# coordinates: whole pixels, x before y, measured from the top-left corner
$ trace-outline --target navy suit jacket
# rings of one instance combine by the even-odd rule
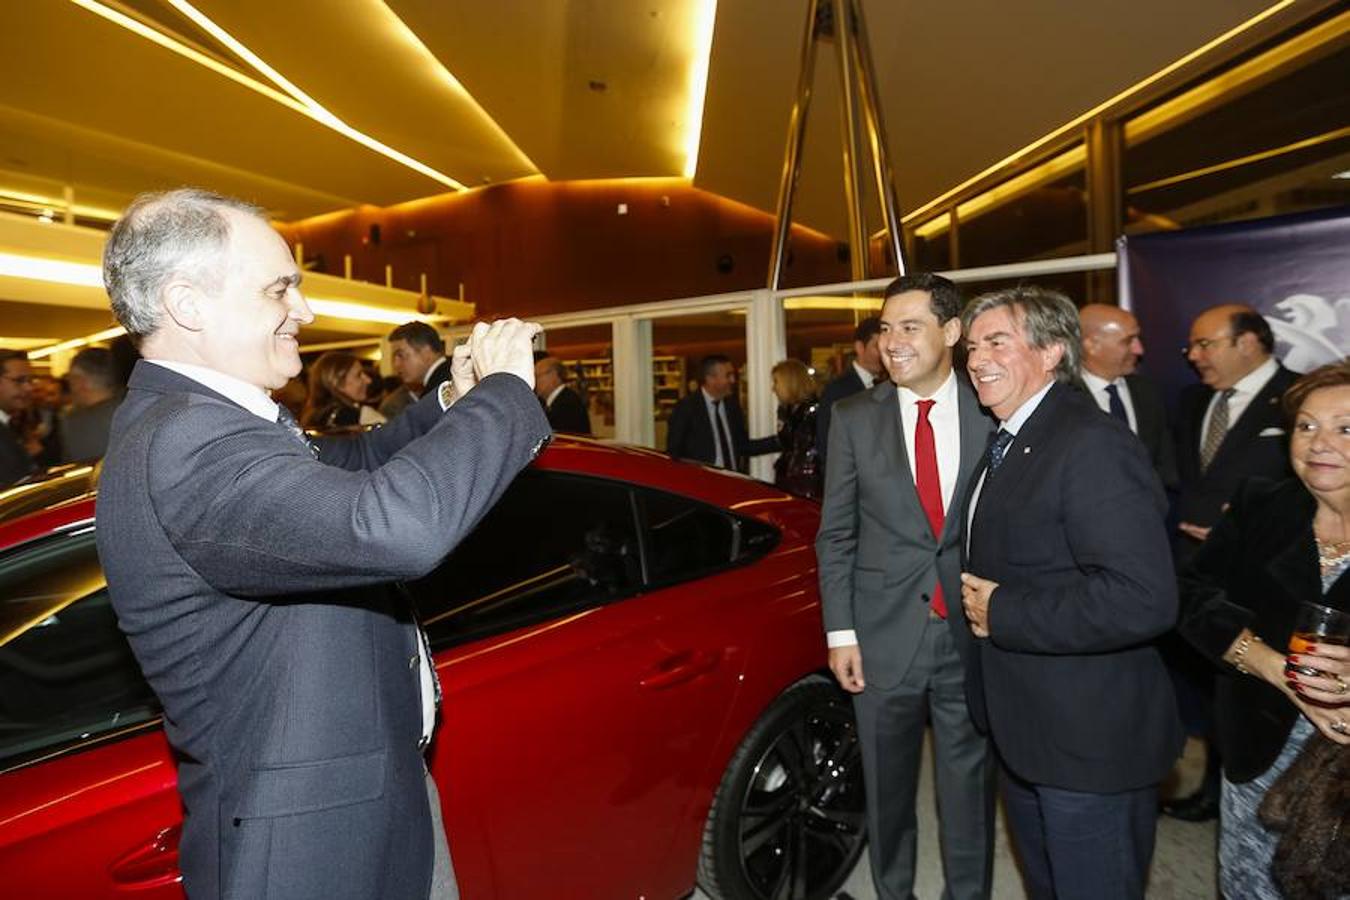
[[[697,389],[680,400],[673,409],[668,423],[667,440],[667,453],[677,459],[695,460],[712,466],[716,459],[715,439],[703,392]],[[732,467],[738,471],[745,471],[744,457],[751,453],[751,446],[743,414],[734,392],[723,401],[735,460]]]
[[[1123,424],[1104,413],[1082,392],[1058,383],[1051,388],[1008,448],[1002,466],[983,481],[971,526],[965,571],[998,583],[989,606],[990,638],[976,641],[975,665],[968,670],[972,714],[977,726],[990,731],[1004,763],[1028,782],[1084,792],[1113,793],[1158,783],[1171,768],[1184,743],[1171,683],[1153,641],[1173,627],[1177,614],[1177,587],[1168,556],[1164,493],[1143,446]]]
[[[553,431],[587,435],[591,434],[591,425],[586,407],[580,396],[569,387],[565,385],[550,405],[546,407],[546,413]]]
[[[470,531],[549,436],[548,424],[531,389],[508,373],[490,376],[445,414],[431,395],[385,426],[354,439],[320,439],[317,460],[294,434],[169,369],[141,360],[117,415],[99,486],[97,543],[117,618],[163,707],[166,733],[179,758],[179,786],[185,817],[179,857],[186,890],[192,898],[373,898],[425,900],[431,876],[433,839],[419,739],[422,729],[417,632],[398,582],[428,572]]]
[[[26,451],[18,435],[8,426],[0,424],[0,489],[23,479],[35,470],[35,464]]]
[[[1292,475],[1288,458],[1288,441],[1280,398],[1299,376],[1281,366],[1231,426],[1207,469],[1201,471],[1199,452],[1203,420],[1215,391],[1203,384],[1190,385],[1181,395],[1177,421],[1177,458],[1180,480],[1177,514],[1180,520],[1207,527],[1213,526],[1244,480],[1254,476],[1278,480]],[[1198,546],[1197,541],[1178,532],[1173,544],[1178,566],[1184,565]]]
[[[1178,483],[1174,441],[1167,420],[1166,410],[1162,395],[1155,383],[1140,374],[1125,375],[1135,413],[1138,437],[1144,442],[1155,470],[1166,488],[1175,489]]]
[[[817,411],[817,440],[816,447],[821,466],[825,467],[833,404],[864,390],[864,384],[851,363],[842,375],[828,383],[821,394]]]

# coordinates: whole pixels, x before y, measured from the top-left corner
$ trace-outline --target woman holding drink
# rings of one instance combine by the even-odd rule
[[[1281,898],[1269,872],[1278,835],[1267,830],[1256,817],[1264,793],[1292,763],[1308,738],[1318,732],[1337,744],[1350,747],[1350,579],[1343,574],[1350,566],[1350,360],[1316,369],[1296,382],[1283,397],[1290,426],[1290,462],[1297,478],[1278,483],[1254,480],[1245,484],[1181,578],[1182,610],[1178,630],[1203,653],[1223,666],[1216,690],[1216,730],[1224,761],[1220,843],[1220,885],[1229,898]]]

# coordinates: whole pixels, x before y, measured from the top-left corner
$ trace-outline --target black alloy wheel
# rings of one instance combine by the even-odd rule
[[[714,799],[705,828],[698,882],[716,900],[826,900],[834,895],[856,865],[866,841],[864,792],[860,751],[851,703],[846,695],[832,683],[811,678],[782,693],[750,730],[733,756]]]

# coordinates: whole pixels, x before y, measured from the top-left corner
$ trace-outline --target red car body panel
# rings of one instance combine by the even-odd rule
[[[776,525],[782,536],[774,550],[751,564],[436,653],[446,701],[428,762],[438,783],[461,892],[469,900],[548,898],[676,898],[693,889],[704,823],[717,785],[738,743],[766,707],[789,685],[825,668],[813,546],[819,508],[761,483],[671,461],[650,451],[564,438],[536,461],[535,468],[597,476],[671,491]],[[23,898],[182,897],[175,864],[179,807],[172,756],[161,731],[154,725],[0,774],[0,894]],[[93,518],[93,502],[88,497],[0,526],[0,550]]]

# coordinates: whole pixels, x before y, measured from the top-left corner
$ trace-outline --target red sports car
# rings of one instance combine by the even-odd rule
[[[430,575],[410,585],[433,644],[446,699],[429,763],[440,788],[459,884],[468,899],[679,898],[699,885],[714,898],[802,899],[831,897],[855,864],[865,839],[861,768],[850,704],[826,676],[813,546],[818,507],[750,479],[674,462],[651,452],[565,437],[523,473],[481,525]],[[183,895],[175,861],[179,808],[172,755],[159,726],[159,708],[115,622],[94,548],[94,494],[71,487],[90,473],[75,470],[0,503],[0,894],[8,898],[165,898]]]

